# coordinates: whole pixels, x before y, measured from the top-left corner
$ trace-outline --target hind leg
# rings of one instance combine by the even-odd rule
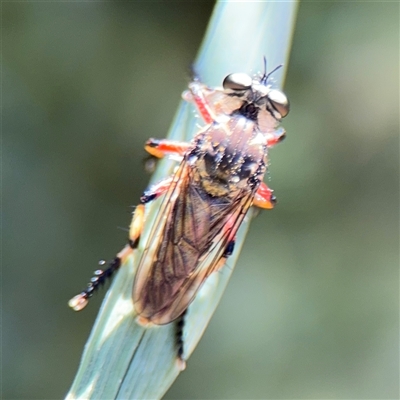
[[[145,204],[154,200],[167,191],[172,181],[171,176],[146,190],[140,198],[140,203],[136,208],[130,225],[128,243],[116,256],[108,265],[108,266],[105,270],[99,269],[95,271],[86,288],[80,293],[69,300],[68,304],[74,311],[79,311],[86,307],[89,301],[89,298],[93,296],[94,292],[108,280],[125,263],[128,258],[137,247],[139,243],[140,236],[143,229],[145,218]],[[104,260],[99,263],[102,266],[106,264]]]

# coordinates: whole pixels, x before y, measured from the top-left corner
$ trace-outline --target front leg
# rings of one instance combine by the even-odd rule
[[[264,182],[261,182],[260,186],[259,186],[255,195],[253,205],[260,208],[265,209],[272,209],[276,203],[276,198],[273,193],[273,190],[268,187]]]
[[[268,148],[270,148],[281,142],[285,139],[286,135],[286,131],[282,128],[281,128],[276,129],[276,130],[265,135],[265,143]]]
[[[193,102],[196,106],[198,111],[201,115],[203,119],[206,124],[210,124],[216,120],[216,117],[214,113],[206,100],[206,99],[202,90],[204,86],[195,80],[189,86],[189,90],[184,92],[183,92],[182,96],[185,101],[189,102]]]

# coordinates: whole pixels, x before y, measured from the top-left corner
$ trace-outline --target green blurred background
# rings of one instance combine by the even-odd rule
[[[287,140],[271,152],[270,184],[280,200],[275,210],[261,213],[253,222],[236,269],[221,304],[187,367],[167,394],[167,398],[238,398],[399,398],[399,7],[398,3],[301,3],[285,88],[293,107],[283,125],[289,134]],[[142,168],[145,138],[165,136],[189,76],[189,64],[194,60],[214,4],[210,2],[167,3],[125,2],[6,2],[2,4],[3,192],[3,399],[62,399],[71,384],[84,346],[103,296],[96,296],[86,311],[77,314],[68,309],[66,301],[81,289],[101,258],[109,259],[125,244],[131,209],[150,180]]]

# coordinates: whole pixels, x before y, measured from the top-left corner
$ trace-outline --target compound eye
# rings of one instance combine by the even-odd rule
[[[289,101],[284,93],[278,90],[274,89],[273,89],[269,91],[268,95],[268,99],[271,104],[276,111],[278,111],[282,118],[286,116],[289,113],[290,107]]]
[[[250,88],[252,84],[252,78],[246,74],[242,73],[234,73],[227,76],[226,77],[223,82],[223,89],[240,90],[246,90]]]

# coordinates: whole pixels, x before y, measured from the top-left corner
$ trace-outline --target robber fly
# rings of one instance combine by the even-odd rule
[[[145,221],[145,205],[163,195],[159,210],[139,262],[132,293],[134,307],[141,324],[168,324],[182,316],[208,276],[220,269],[233,252],[236,234],[251,205],[266,209],[274,208],[275,198],[272,190],[262,181],[267,167],[268,149],[282,140],[285,135],[284,129],[278,127],[281,119],[289,113],[289,103],[284,93],[272,87],[269,78],[271,73],[253,78],[243,73],[234,73],[225,77],[221,88],[212,89],[195,79],[183,95],[184,99],[194,103],[205,124],[190,142],[150,139],[144,147],[150,154],[158,158],[169,156],[180,159],[180,163],[173,175],[154,185],[144,192],[136,209],[130,226],[128,244],[116,257],[105,270],[98,270],[85,290],[70,300],[69,305],[76,311],[83,309],[96,289],[123,264],[137,247]],[[182,356],[183,349],[179,349],[177,355]]]

